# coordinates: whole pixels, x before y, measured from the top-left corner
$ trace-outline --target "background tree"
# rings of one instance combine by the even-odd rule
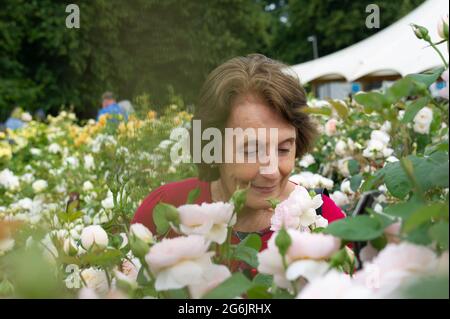
[[[65,27],[67,1],[57,0],[2,0],[0,15],[0,121],[5,120],[14,106],[21,106],[31,112],[40,108],[55,114],[61,107],[74,106],[76,113],[83,118],[95,116],[100,103],[99,98],[102,92],[109,90],[116,92],[120,99],[131,99],[143,93],[149,93],[152,106],[157,107],[168,102],[171,92],[176,92],[188,103],[195,103],[198,91],[207,74],[217,65],[231,57],[256,52],[260,52],[290,64],[303,62],[312,58],[311,44],[305,40],[312,33],[318,37],[319,53],[322,56],[352,44],[379,31],[367,29],[364,24],[367,14],[364,7],[372,1],[330,0],[227,0],[215,1],[181,0],[77,0],[80,10],[80,29],[69,29]],[[385,27],[417,6],[422,0],[409,0],[395,1],[379,0],[378,4],[381,10],[381,28]]]

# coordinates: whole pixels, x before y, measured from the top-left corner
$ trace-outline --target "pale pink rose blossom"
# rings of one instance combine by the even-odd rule
[[[297,185],[286,200],[278,204],[272,217],[271,224],[271,230],[277,231],[283,227],[288,228],[298,229],[302,226],[307,227],[315,223],[317,216],[316,209],[322,206],[323,203],[321,195],[317,195],[312,198],[305,187],[299,186]]]
[[[373,297],[370,290],[352,280],[349,275],[332,270],[322,277],[315,279],[305,286],[297,296],[297,299],[369,299]]]
[[[400,243],[400,236],[402,224],[401,221],[399,221],[392,224],[385,228],[384,232],[386,236],[389,243]]]
[[[336,134],[337,128],[337,120],[335,119],[331,119],[327,121],[324,128],[325,134],[328,136],[332,136]]]
[[[203,203],[200,205],[189,204],[178,207],[180,219],[180,228],[181,232],[187,235],[195,234],[203,236],[209,240],[221,244],[226,240],[229,226],[233,226],[236,222],[236,216],[234,213],[234,206],[230,203],[217,202],[215,203]]]
[[[380,297],[389,297],[402,285],[408,282],[412,279],[418,276],[428,274],[433,272],[437,269],[438,260],[435,254],[430,248],[406,242],[398,244],[388,244],[371,262],[364,264],[363,269],[355,274],[354,278],[361,284],[365,285],[376,293]]]
[[[196,284],[200,283],[206,267],[210,265],[213,252],[208,253],[209,243],[203,236],[195,235],[191,235],[187,237],[180,237],[169,239],[165,239],[151,247],[149,253],[144,257],[152,272],[156,277],[155,288],[157,290],[179,289],[192,284]]]
[[[287,230],[292,242],[286,254],[287,271],[289,272],[289,278],[297,278],[300,276],[313,278],[324,273],[328,269],[321,262],[331,257],[334,253],[338,251],[340,247],[340,240],[332,236],[319,233],[315,233],[301,232],[297,230],[289,229]],[[268,248],[258,254],[258,259],[259,263],[258,270],[261,273],[270,274],[274,276],[274,281],[278,287],[290,289],[291,285],[284,268],[281,256],[275,243],[278,233],[274,233],[268,243]],[[306,260],[317,262],[312,268],[310,263],[298,263]]]
[[[189,291],[191,297],[195,299],[201,298],[203,296],[207,293],[215,288],[224,281],[231,276],[231,272],[227,267],[223,265],[218,265],[212,264],[204,270],[202,279],[200,283],[191,285],[188,287]]]

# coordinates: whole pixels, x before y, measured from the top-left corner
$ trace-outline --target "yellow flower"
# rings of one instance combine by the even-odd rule
[[[0,142],[0,159],[3,158],[9,159],[8,160],[12,158],[12,151],[10,145],[7,143],[2,142],[1,144]]]
[[[99,119],[98,124],[100,127],[104,127],[106,125],[108,117],[108,114],[103,114],[105,115],[101,115]]]
[[[157,113],[155,111],[151,110],[147,113],[147,119],[151,121],[155,119],[156,119]]]
[[[83,144],[87,144],[85,143],[89,140],[89,136],[86,132],[82,132],[74,141],[76,147],[77,147]]]

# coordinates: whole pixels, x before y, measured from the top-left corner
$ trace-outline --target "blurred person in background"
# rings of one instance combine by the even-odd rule
[[[128,118],[127,112],[124,111],[117,103],[113,93],[111,92],[105,92],[102,96],[102,108],[98,111],[97,120],[103,115],[108,114],[115,116],[121,115],[126,121]]]
[[[23,121],[22,116],[24,114],[23,110],[19,107],[15,107],[12,112],[10,116],[5,123],[5,127],[9,129],[14,130],[21,128],[25,126],[25,122]]]

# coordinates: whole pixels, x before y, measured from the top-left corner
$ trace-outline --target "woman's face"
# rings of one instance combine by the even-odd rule
[[[241,189],[250,186],[247,197],[246,207],[253,209],[265,209],[270,207],[269,199],[280,198],[286,191],[290,174],[295,165],[296,139],[296,129],[275,110],[268,105],[263,99],[253,95],[245,95],[237,98],[234,102],[226,127],[231,128],[253,129],[258,133],[258,128],[266,132],[265,136],[256,134],[256,148],[252,146],[247,135],[241,143],[235,141],[232,148],[234,153],[243,151],[245,158],[245,163],[225,163],[220,166],[220,173],[221,185],[230,196],[238,187]],[[261,161],[257,153],[262,151],[257,145],[265,145],[265,154],[269,154],[269,150],[273,147],[270,161]],[[275,128],[279,135],[274,138],[270,137],[270,128]],[[253,163],[247,160],[253,156]],[[269,162],[271,165],[269,170]]]

